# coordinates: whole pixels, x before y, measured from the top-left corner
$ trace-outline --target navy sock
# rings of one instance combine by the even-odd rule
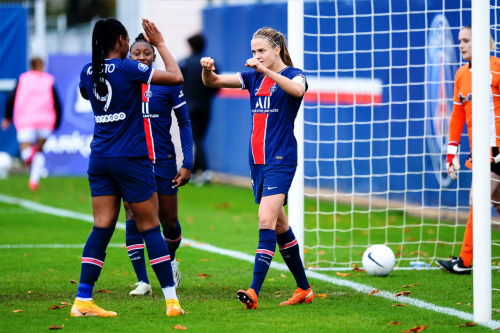
[[[250,288],[254,289],[257,295],[259,295],[261,288],[266,276],[273,258],[276,247],[276,234],[275,230],[267,229],[259,230],[259,241],[255,257],[253,276],[252,282]]]
[[[136,224],[134,220],[126,221],[126,242],[127,250],[129,257],[131,261],[138,280],[149,284],[149,280],[147,274],[145,260],[143,238],[141,234],[137,228]]]
[[[170,257],[166,243],[161,234],[160,226],[158,226],[149,230],[142,232],[142,234],[148,253],[148,257],[162,288],[175,286],[172,271]]]
[[[175,260],[175,255],[176,251],[180,245],[182,239],[181,232],[181,227],[179,221],[178,221],[176,226],[173,229],[169,230],[165,228],[163,228],[163,235],[168,247],[169,252],[171,257],[171,261]]]
[[[82,262],[80,279],[77,294],[77,298],[87,299],[92,297],[93,286],[98,279],[105,259],[106,253],[105,251],[110,240],[113,234],[114,228],[101,228],[94,226],[92,231],[88,238],[82,253]]]
[[[301,258],[300,259],[299,245],[293,233],[291,228],[284,233],[276,235],[276,237],[280,252],[286,264],[290,271],[293,275],[296,281],[298,287],[304,290],[309,289],[309,285]]]

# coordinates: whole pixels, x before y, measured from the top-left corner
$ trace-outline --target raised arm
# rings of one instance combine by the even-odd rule
[[[163,37],[161,33],[154,23],[144,18],[143,17],[142,23],[145,33],[145,37],[147,41],[156,47],[165,65],[165,71],[159,70],[155,70],[151,81],[152,84],[161,85],[170,85],[170,86],[182,84],[184,81],[183,76],[177,63],[165,45]]]
[[[267,68],[255,58],[249,58],[244,66],[250,67],[259,72],[267,76],[272,80],[282,89],[291,96],[296,97],[301,97],[305,92],[305,84],[301,82],[297,82],[279,74]]]
[[[235,74],[231,75],[219,75],[214,72],[215,71],[214,60],[209,57],[203,57],[200,61],[202,68],[202,76],[203,82],[207,87],[218,88],[241,88],[241,83],[239,80],[238,75]]]

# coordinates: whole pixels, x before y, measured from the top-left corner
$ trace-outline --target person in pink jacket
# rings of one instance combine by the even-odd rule
[[[43,154],[43,147],[47,139],[52,133],[59,126],[61,117],[61,108],[59,99],[54,86],[54,77],[44,71],[44,65],[41,58],[36,57],[31,60],[30,64],[31,70],[21,75],[15,88],[8,96],[5,115],[1,125],[5,131],[13,120],[17,133],[17,138],[20,145],[20,152],[21,158],[27,165],[31,165],[30,173],[29,186],[31,190],[37,190],[39,185],[39,180],[45,165],[45,158]]]

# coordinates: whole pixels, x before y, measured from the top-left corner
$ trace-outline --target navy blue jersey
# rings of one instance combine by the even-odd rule
[[[106,73],[105,77],[108,90],[107,96],[95,96],[92,78],[92,63],[88,64],[83,67],[80,77],[80,89],[84,88],[90,100],[94,114],[95,122],[93,139],[91,143],[91,157],[143,157],[148,156],[141,111],[141,84],[150,82],[154,70],[149,66],[127,58],[123,60],[116,58],[106,60]]]
[[[172,165],[175,165],[176,157],[171,135],[170,130],[172,122],[171,110],[174,110],[179,125],[182,149],[184,157],[182,167],[191,170],[193,166],[193,142],[190,119],[184,96],[180,86],[161,86],[142,84],[142,111],[144,119],[144,126],[150,159],[155,163],[158,160],[166,162],[172,161]]]
[[[297,165],[297,143],[293,131],[295,119],[303,97],[293,97],[280,88],[277,84],[268,77],[254,70],[238,73],[243,89],[249,89],[252,120],[252,128],[249,146],[249,163],[267,165],[271,164],[292,165]],[[291,67],[287,67],[278,73],[290,79],[300,76],[304,83],[307,91],[307,83],[303,71],[299,69]]]

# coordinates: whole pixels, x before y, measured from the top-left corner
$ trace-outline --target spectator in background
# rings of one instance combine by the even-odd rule
[[[185,79],[183,86],[183,90],[187,103],[190,117],[195,148],[195,154],[193,171],[193,182],[199,185],[202,185],[211,180],[211,173],[208,169],[206,154],[203,147],[203,144],[210,117],[211,100],[218,91],[218,88],[210,88],[204,85],[200,73],[199,66],[203,51],[205,47],[205,40],[203,34],[197,34],[187,39],[193,54],[178,63]]]
[[[59,126],[61,117],[61,108],[59,99],[54,86],[54,77],[44,71],[44,64],[41,58],[35,56],[30,63],[30,71],[24,73],[20,76],[17,84],[13,91],[9,94],[6,105],[5,115],[1,125],[3,130],[7,129],[12,121],[13,121],[17,131],[17,139],[20,145],[20,152],[21,158],[26,165],[31,165],[29,183],[29,188],[34,191],[38,189],[40,176],[45,172],[45,157],[43,153],[43,147],[47,139],[52,133]]]

